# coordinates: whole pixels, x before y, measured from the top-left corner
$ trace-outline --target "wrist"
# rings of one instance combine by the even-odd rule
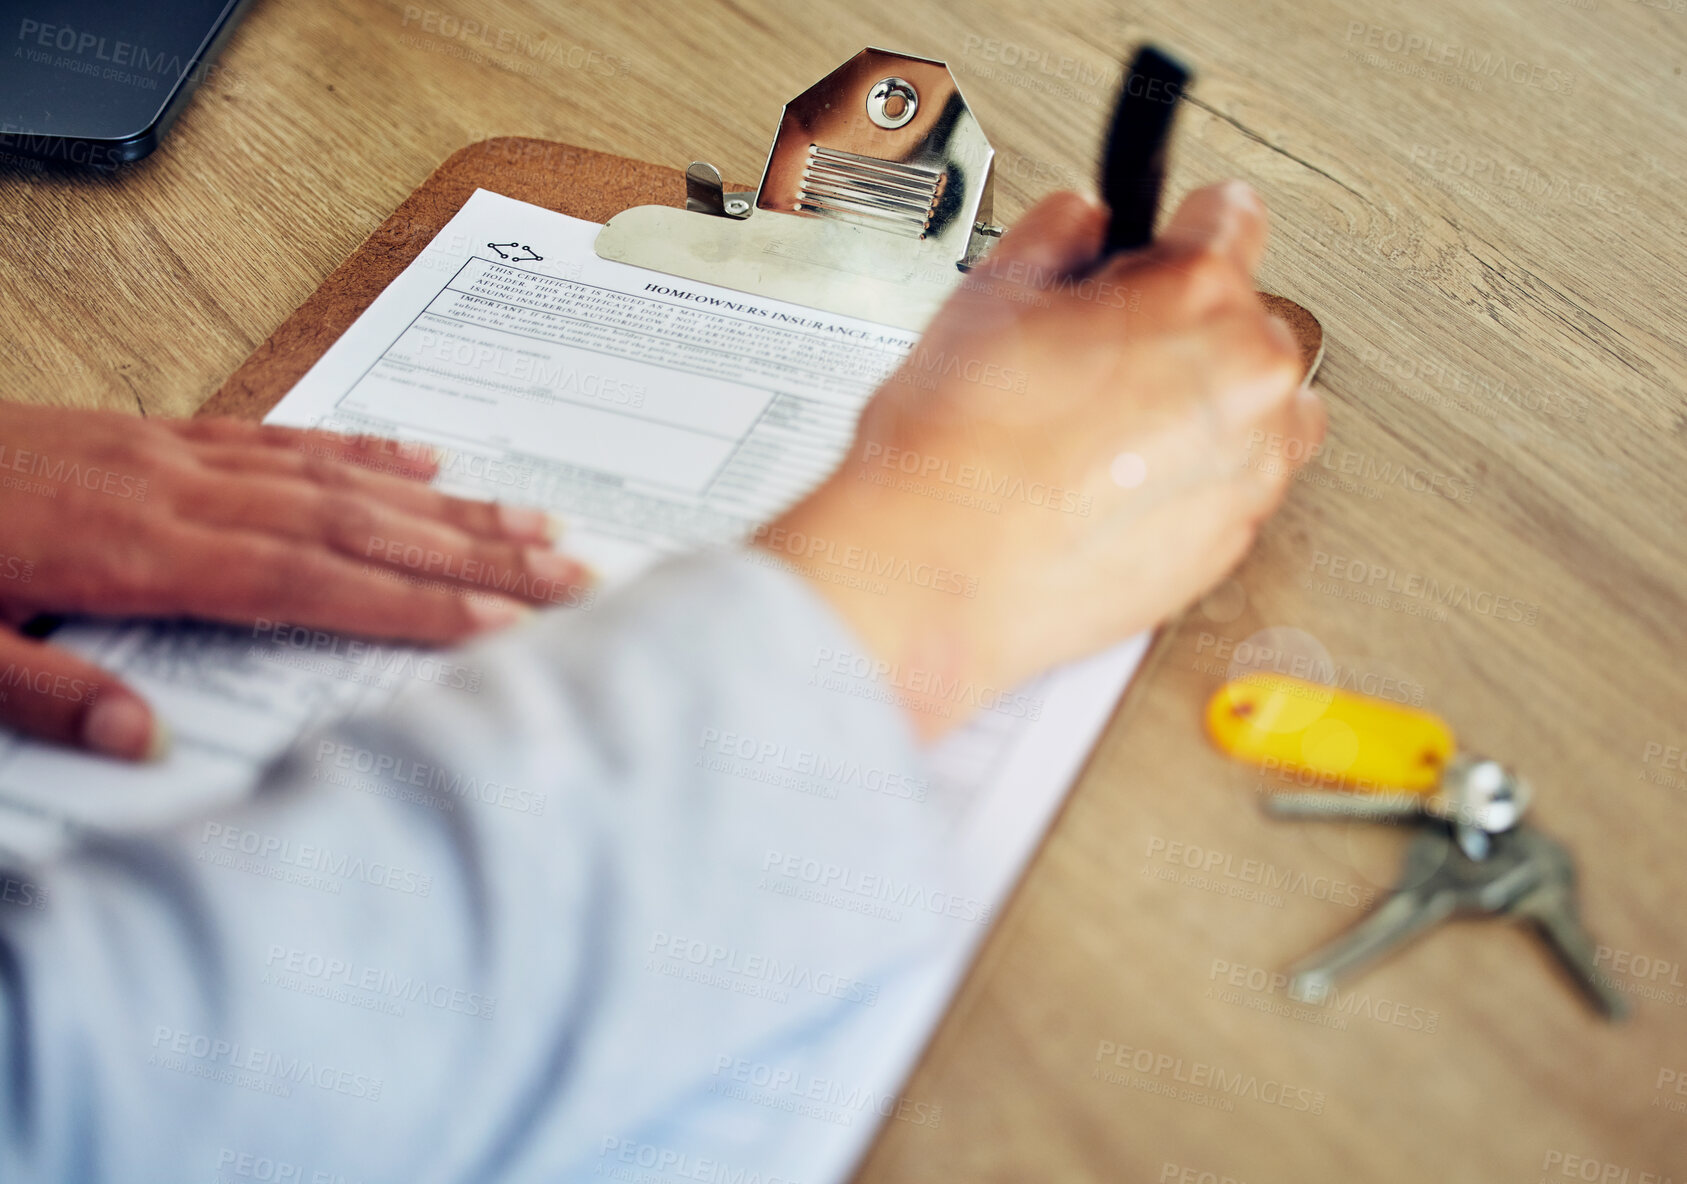
[[[990,682],[990,648],[979,643],[971,595],[977,584],[945,559],[921,515],[910,512],[906,496],[869,480],[853,455],[825,484],[771,523],[758,529],[750,544],[799,577],[838,614],[864,644],[872,660],[875,689],[902,706],[922,739],[931,739],[963,720],[980,701],[975,689]]]

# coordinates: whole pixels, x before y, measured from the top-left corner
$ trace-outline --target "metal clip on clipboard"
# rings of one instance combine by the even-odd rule
[[[867,48],[786,105],[757,192],[725,193],[719,171],[711,164],[695,161],[687,171],[687,209],[640,205],[614,215],[597,235],[595,250],[603,258],[917,331],[925,325],[1001,228],[990,223],[993,150],[948,68],[943,62]]]
[[[594,243],[599,256],[673,275],[858,317],[919,332],[1003,228],[991,222],[994,152],[945,63],[869,47],[786,105],[757,191],[726,192],[716,167],[695,161],[686,172],[687,209],[642,205],[611,216]],[[1267,309],[1287,321],[1301,346],[1305,382],[1311,382],[1323,355],[1323,331],[1316,317],[1288,297],[1260,292]],[[1123,104],[1139,84],[1176,65],[1145,47],[1127,72],[1109,150],[1118,145]],[[1154,133],[1163,137],[1170,120],[1161,118]],[[1146,129],[1126,128],[1140,140]]]

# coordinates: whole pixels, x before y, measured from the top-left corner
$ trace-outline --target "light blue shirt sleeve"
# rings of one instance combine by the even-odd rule
[[[0,900],[0,1181],[333,1182],[617,1179],[809,1184],[845,1173],[875,1123],[903,1106],[874,1074],[873,1044],[906,1023],[909,993],[948,926],[971,922],[944,895],[945,862],[919,747],[901,710],[829,672],[864,647],[801,581],[737,552],[671,560],[584,612],[546,614],[462,653],[467,686],[412,686],[381,712],[342,721],[301,741],[267,773],[250,803],[180,829],[91,845],[47,867],[6,873]]]

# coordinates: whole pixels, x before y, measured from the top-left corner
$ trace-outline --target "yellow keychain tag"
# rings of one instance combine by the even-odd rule
[[[1226,683],[1210,698],[1205,718],[1214,745],[1233,758],[1279,771],[1312,773],[1320,784],[1376,793],[1433,793],[1457,745],[1448,723],[1431,713],[1276,674],[1258,671]]]

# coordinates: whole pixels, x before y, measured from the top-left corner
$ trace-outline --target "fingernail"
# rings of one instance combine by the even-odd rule
[[[470,596],[465,603],[467,615],[478,631],[489,631],[504,628],[529,619],[535,611],[528,606],[512,600],[501,598]]]
[[[1250,184],[1240,179],[1232,179],[1224,184],[1221,190],[1221,197],[1225,204],[1235,209],[1256,212],[1263,210],[1263,202]]]
[[[562,525],[561,520],[537,508],[504,504],[498,506],[499,524],[504,533],[510,537],[539,539],[548,542],[553,542],[560,536]]]
[[[82,740],[89,749],[113,757],[154,761],[162,758],[169,748],[169,732],[143,702],[129,694],[114,693],[96,700],[84,717]]]
[[[590,574],[587,568],[577,560],[545,547],[533,545],[525,548],[525,557],[529,570],[535,575],[552,583],[571,586],[584,583]]]

